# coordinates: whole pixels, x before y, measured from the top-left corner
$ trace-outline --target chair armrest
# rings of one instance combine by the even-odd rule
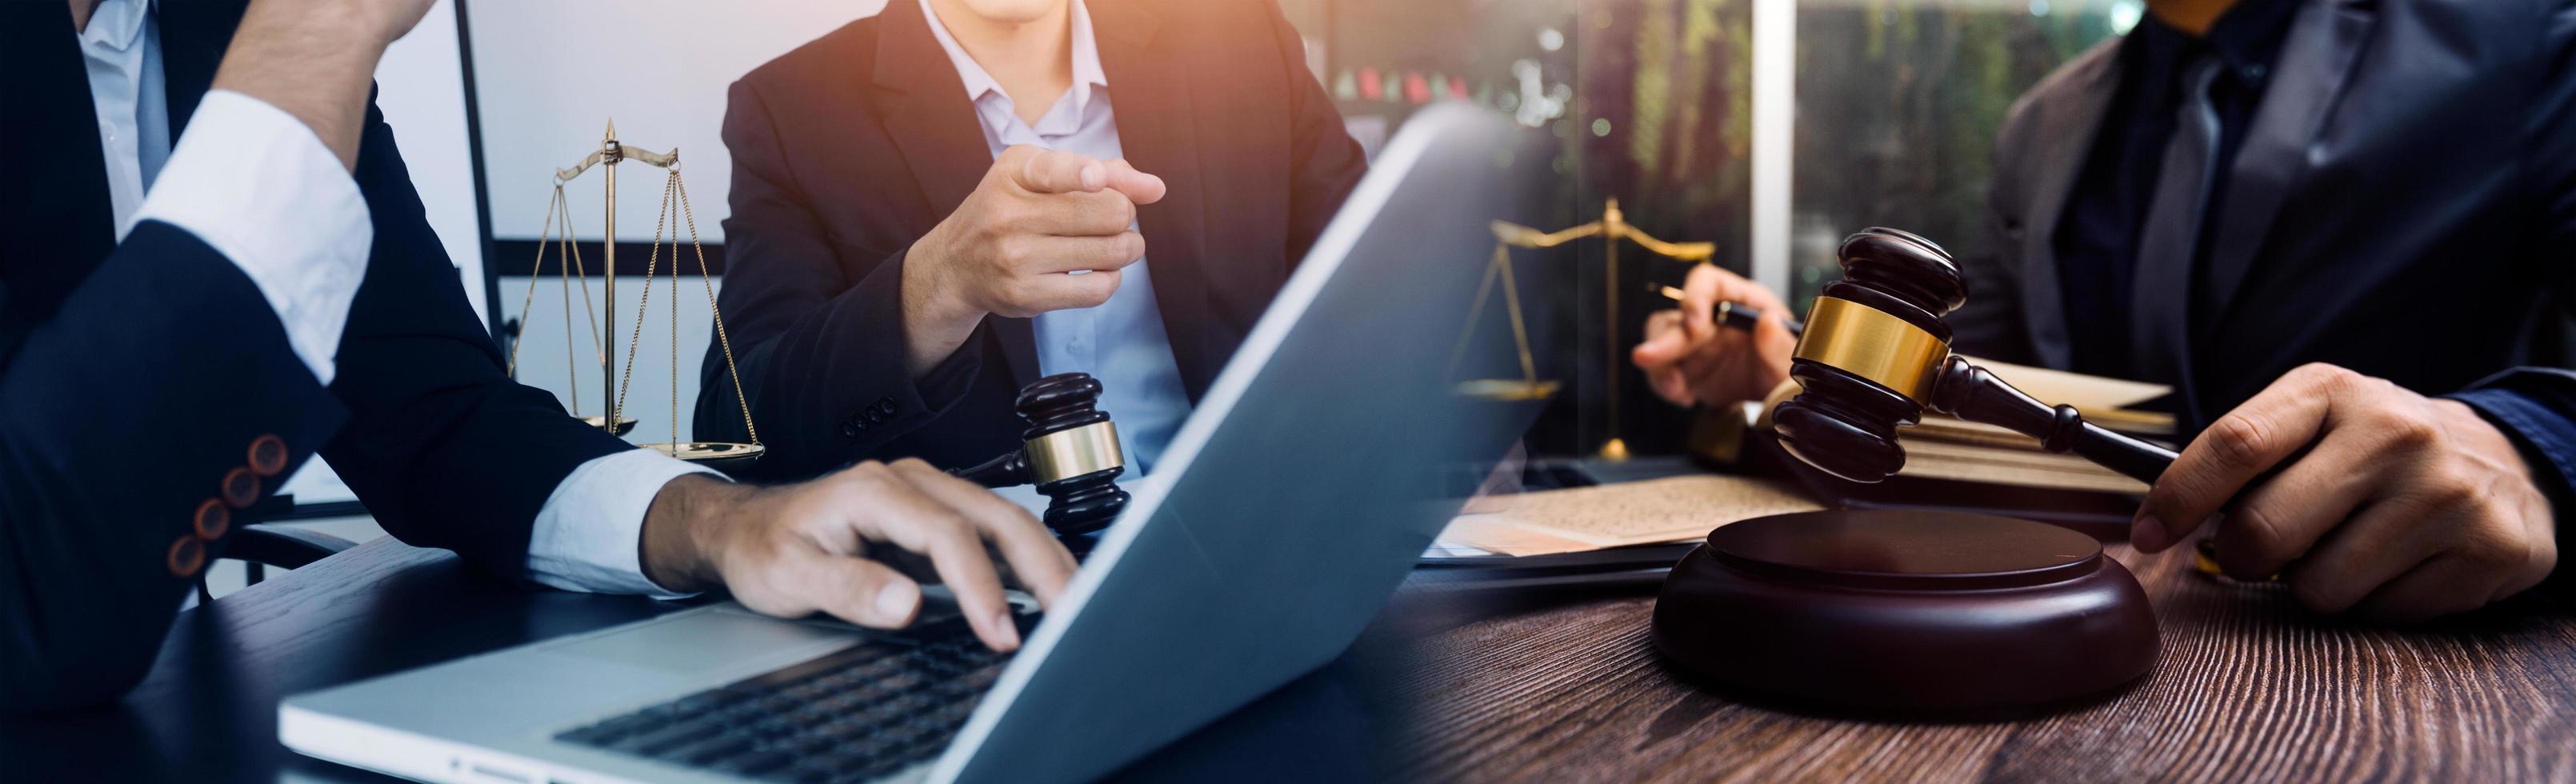
[[[299,568],[357,545],[354,541],[301,528],[276,525],[259,524],[246,526],[226,541],[221,557],[289,569]]]

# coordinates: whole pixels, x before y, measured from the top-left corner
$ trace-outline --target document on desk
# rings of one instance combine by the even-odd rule
[[[1545,555],[1694,540],[1727,523],[1767,515],[1824,509],[1788,483],[1750,477],[1709,474],[1673,477],[1646,481],[1524,493],[1499,500],[1500,504],[1478,503],[1491,511],[1460,515],[1441,533],[1440,541],[1513,556]]]

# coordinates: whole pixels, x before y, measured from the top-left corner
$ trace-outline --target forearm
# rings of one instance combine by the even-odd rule
[[[212,89],[237,91],[269,103],[296,117],[316,134],[346,168],[355,166],[373,72],[386,46],[409,24],[394,25],[377,4],[324,2],[291,4],[259,1],[249,8],[213,81]]]

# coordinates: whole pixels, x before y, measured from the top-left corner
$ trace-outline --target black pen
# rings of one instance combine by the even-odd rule
[[[1714,320],[1720,324],[1751,332],[1763,314],[1758,308],[1731,301],[1719,301],[1715,306]],[[1794,318],[1784,318],[1784,324],[1792,336],[1803,336],[1803,323]],[[1683,291],[1673,286],[1659,286],[1661,295],[1676,301],[1683,300]]]

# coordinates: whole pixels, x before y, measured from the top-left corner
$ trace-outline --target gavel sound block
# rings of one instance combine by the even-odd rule
[[[2134,577],[2089,537],[2042,523],[1982,514],[1836,511],[1757,518],[1720,528],[1675,567],[1659,597],[1653,623],[1656,646],[1668,659],[1726,688],[1845,708],[1981,714],[2044,706],[2111,689],[2146,674],[2155,657],[2157,634],[2152,610]],[[1791,361],[1801,392],[1771,416],[1782,447],[1803,462],[1847,481],[1882,482],[1905,465],[1895,429],[1919,423],[1924,409],[2005,427],[2038,439],[2048,451],[2073,453],[2150,483],[2173,461],[2174,453],[2084,422],[2074,407],[2044,405],[1950,351],[1951,330],[1941,317],[1965,303],[1968,291],[1951,256],[1927,239],[1892,229],[1870,229],[1845,240],[1839,255],[1847,277],[1823,287]]]
[[[1095,408],[1102,385],[1087,373],[1066,373],[1045,377],[1023,389],[1015,401],[1015,411],[1027,424],[1022,447],[954,474],[990,488],[1032,484],[1051,500],[1042,521],[1061,536],[1087,534],[1109,526],[1132,497],[1114,483],[1125,467],[1115,427],[1108,414]]]

